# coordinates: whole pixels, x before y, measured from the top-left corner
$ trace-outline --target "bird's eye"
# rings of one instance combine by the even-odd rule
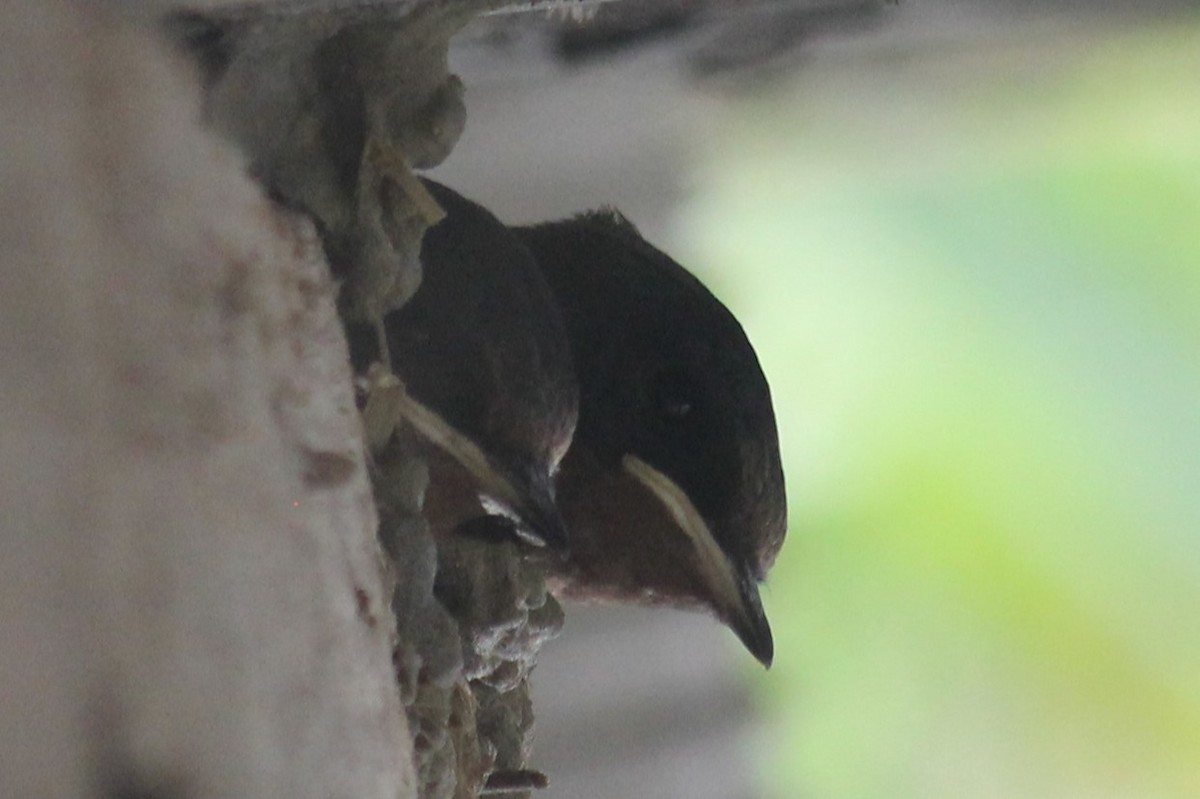
[[[669,420],[683,420],[691,415],[695,406],[695,398],[690,381],[682,375],[672,372],[662,372],[653,379],[651,390],[651,400],[658,414],[663,418]]]

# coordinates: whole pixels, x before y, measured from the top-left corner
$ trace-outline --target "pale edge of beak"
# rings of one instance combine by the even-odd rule
[[[481,504],[490,514],[503,516],[513,521],[516,534],[525,542],[543,548],[548,542],[537,533],[528,528],[519,511],[525,504],[513,483],[495,467],[475,442],[452,426],[437,413],[412,397],[402,389],[390,400],[395,403],[396,413],[411,425],[417,433],[450,456],[468,471],[480,486]]]
[[[650,491],[663,505],[692,544],[701,573],[717,612],[757,660],[766,668],[770,668],[774,652],[773,639],[768,621],[762,608],[756,579],[747,571],[734,564],[717,543],[708,525],[685,492],[670,478],[635,455],[627,454],[622,459],[623,468]]]

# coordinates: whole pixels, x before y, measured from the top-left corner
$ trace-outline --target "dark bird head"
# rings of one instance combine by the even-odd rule
[[[421,251],[422,283],[412,298],[402,307],[383,319],[392,368],[405,387],[400,415],[431,447],[431,479],[425,505],[436,526],[453,527],[483,513],[510,518],[517,533],[527,540],[559,546],[566,544],[566,529],[555,499],[555,477],[576,425],[578,396],[564,324],[552,293],[526,246],[488,211],[439,183],[422,182],[447,215],[424,234]],[[359,372],[379,356],[376,333],[369,325],[348,325],[352,361]]]
[[[735,318],[693,275],[644,240],[630,223],[614,212],[597,212],[568,220],[518,229],[553,289],[567,326],[580,392],[578,425],[559,478],[559,502],[571,533],[571,553],[563,568],[562,592],[570,596],[706,607],[730,627],[759,661],[768,666],[773,656],[773,639],[760,602],[758,588],[781,547],[786,527],[786,500],[775,421],[768,385],[749,341]]]

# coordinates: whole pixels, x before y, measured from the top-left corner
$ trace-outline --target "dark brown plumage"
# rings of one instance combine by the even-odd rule
[[[408,421],[431,442],[431,479],[425,507],[436,527],[450,529],[486,513],[509,518],[523,537],[563,547],[567,533],[555,502],[554,474],[569,444],[576,421],[577,391],[563,322],[549,287],[524,244],[488,211],[446,187],[426,179],[425,186],[447,215],[424,234],[421,252],[423,280],[410,302],[383,319],[392,367],[419,405]],[[352,360],[360,372],[379,356],[375,330],[366,324],[348,326]]]
[[[774,642],[757,591],[783,541],[786,522],[785,492],[770,391],[752,348],[737,320],[695,277],[643,239],[631,224],[612,211],[531,227],[506,229],[492,214],[436,182],[425,185],[448,215],[426,233],[422,248],[423,283],[410,302],[384,319],[392,367],[419,406],[408,421],[433,444],[427,512],[437,529],[496,529],[471,523],[485,512],[510,518],[525,537],[568,546],[554,564],[557,589],[566,596],[707,608],[732,629],[757,659],[769,666]],[[350,326],[353,357],[360,370],[377,355],[372,328]]]
[[[573,596],[706,607],[726,623],[765,666],[773,659],[773,640],[757,591],[783,542],[786,524],[785,491],[770,391],[754,352],[737,320],[695,277],[643,239],[633,225],[614,212],[597,212],[567,220],[515,230],[535,257],[553,291],[566,324],[580,390],[578,427],[559,476],[558,501],[568,524],[571,548],[560,575],[562,593]]]

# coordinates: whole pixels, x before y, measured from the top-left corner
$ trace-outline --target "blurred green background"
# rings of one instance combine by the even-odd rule
[[[1075,33],[1068,26],[1003,33],[916,50],[879,50],[844,63],[827,57],[778,84],[713,108],[713,123],[699,136],[692,196],[680,215],[672,247],[742,318],[774,388],[789,482],[791,531],[764,598],[777,633],[776,667],[757,678],[767,724],[763,768],[768,796],[867,799],[1022,797],[1200,797],[1200,113],[1200,25],[1175,23]]]

